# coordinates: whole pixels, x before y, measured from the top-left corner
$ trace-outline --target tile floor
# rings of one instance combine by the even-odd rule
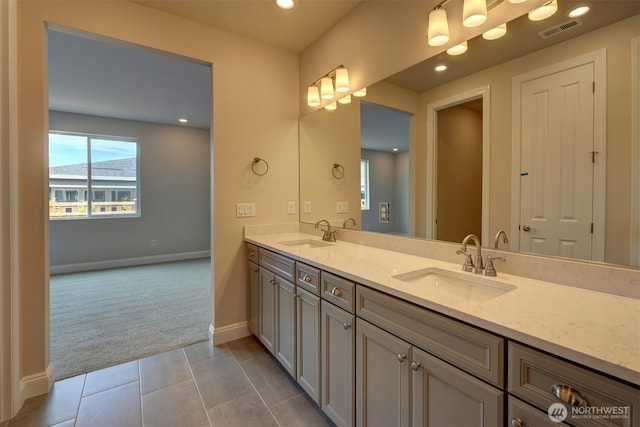
[[[241,426],[332,426],[331,422],[253,336],[214,347],[208,341],[56,382],[48,395],[29,399],[17,416],[0,426],[113,427],[138,426],[160,427]]]

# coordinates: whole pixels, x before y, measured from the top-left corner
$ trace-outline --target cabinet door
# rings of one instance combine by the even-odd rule
[[[260,306],[259,294],[260,278],[258,264],[247,260],[247,272],[248,294],[248,327],[253,334],[257,336],[259,335],[259,304]]]
[[[503,424],[503,392],[487,384],[441,360],[414,347],[411,361],[412,377],[412,426],[497,426]]]
[[[356,418],[358,426],[396,426],[403,427],[409,425],[410,409],[409,405],[411,346],[406,342],[358,318],[356,322],[356,353],[357,357],[356,370],[356,392],[358,396]]]
[[[296,318],[295,314],[296,310],[296,288],[294,284],[276,275],[275,277],[276,305],[276,323],[275,346],[275,356],[290,375],[295,378],[296,374]]]
[[[321,306],[321,329],[322,341],[321,348],[322,356],[321,407],[324,413],[339,427],[354,426],[355,391],[354,386],[354,367],[355,361],[354,344],[354,326],[355,316],[323,300]]]
[[[320,298],[298,287],[296,302],[297,300],[296,312],[297,320],[296,324],[297,346],[297,353],[296,380],[312,399],[318,404],[320,404]]]
[[[275,336],[276,332],[275,325],[276,298],[275,281],[275,275],[262,267],[259,267],[259,333],[258,337],[265,347],[273,354],[275,354]]]

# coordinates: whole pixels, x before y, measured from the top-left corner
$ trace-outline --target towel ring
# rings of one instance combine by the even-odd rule
[[[263,159],[256,157],[255,157],[252,162],[251,166],[252,172],[258,176],[262,176],[266,175],[269,169],[269,165],[267,161]],[[266,168],[264,172],[260,173],[256,170],[256,165],[261,162],[264,162]]]
[[[337,163],[333,163],[332,173],[333,177],[337,179],[342,179],[344,176],[344,168],[341,164]]]

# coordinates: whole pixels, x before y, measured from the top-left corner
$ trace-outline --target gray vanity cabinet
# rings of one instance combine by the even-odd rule
[[[355,345],[354,339],[355,319],[354,315],[324,300],[321,303],[321,344],[322,374],[321,389],[322,393],[321,406],[324,413],[339,427],[349,427],[354,425],[355,391],[354,387]]]
[[[296,378],[296,288],[294,284],[275,275],[276,305],[276,315],[275,356],[284,368],[292,377]]]
[[[406,342],[383,330],[357,317],[356,324],[356,388],[358,397],[356,407],[356,418],[358,426],[392,426],[405,427],[410,425],[410,365],[412,346]]]
[[[254,335],[259,336],[259,309],[260,305],[259,296],[259,285],[260,280],[258,262],[258,249],[255,245],[247,244],[247,270],[248,296],[248,328]]]
[[[259,271],[259,331],[258,338],[267,349],[273,354],[275,354],[275,338],[276,330],[275,326],[276,312],[276,289],[275,285],[274,274],[265,268],[260,266]]]
[[[320,377],[320,351],[321,342],[320,329],[321,315],[320,317],[321,306],[319,297],[299,287],[298,286],[296,300],[297,304],[296,308],[297,350],[297,359],[296,380],[309,396],[312,399],[319,405],[321,396],[320,389],[321,380]]]

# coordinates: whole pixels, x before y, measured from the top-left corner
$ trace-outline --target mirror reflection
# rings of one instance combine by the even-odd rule
[[[459,56],[439,55],[369,87],[367,97],[332,111],[318,110],[300,119],[301,222],[315,222],[324,217],[340,228],[347,217],[354,217],[357,229],[457,242],[468,233],[480,235],[484,246],[494,246],[496,234],[503,229],[509,237],[509,245],[499,241],[500,248],[630,265],[631,166],[630,153],[632,119],[628,112],[631,101],[631,65],[629,59],[631,40],[640,37],[638,22],[639,2],[617,1],[596,4],[593,10],[570,29],[551,36],[542,36],[569,19],[566,10],[579,2],[563,1],[556,16],[534,24],[524,16],[509,23],[507,37],[489,42],[480,37],[468,41],[469,51]],[[594,125],[573,127],[590,133],[575,133],[572,140],[587,140],[590,145],[586,154],[564,144],[541,149],[537,143],[528,145],[519,143],[538,134],[549,123],[514,119],[536,117],[542,112],[536,90],[526,86],[528,75],[542,69],[552,74],[559,64],[572,69],[570,59],[593,64],[593,80],[603,79],[603,91],[594,95]],[[519,201],[539,199],[545,168],[562,175],[551,178],[560,192],[547,194],[548,199],[562,200],[559,222],[579,223],[583,236],[555,237],[544,228],[553,221],[548,214]],[[584,157],[593,165],[593,187],[582,191],[578,181],[585,181],[582,170],[573,166],[574,159]],[[346,167],[343,179],[331,177],[331,165],[338,162]],[[449,70],[438,75],[431,67],[446,60]],[[573,195],[586,191],[592,194],[576,203]],[[580,94],[572,94],[574,105],[583,105]],[[600,109],[605,109],[604,124],[597,122]],[[368,181],[359,173],[368,162]],[[600,61],[604,61],[606,73],[600,76]]]

